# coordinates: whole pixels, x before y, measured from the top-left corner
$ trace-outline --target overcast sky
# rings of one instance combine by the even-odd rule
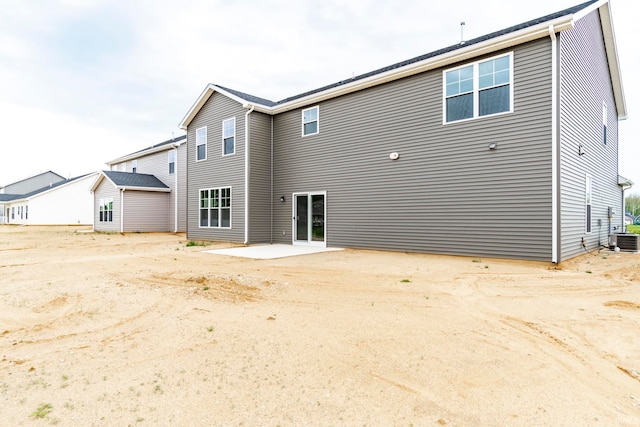
[[[68,178],[105,168],[105,162],[184,133],[176,127],[208,83],[214,83],[275,101],[457,43],[461,37],[460,21],[464,21],[464,39],[470,39],[579,4],[582,0],[543,0],[520,2],[509,0],[474,0],[442,1],[406,0],[399,2],[376,0],[233,0],[126,0],[0,0],[0,185],[5,185],[50,169]],[[640,111],[638,107],[639,87],[634,75],[637,70],[635,0],[611,0],[612,11],[629,119],[620,123],[620,174],[637,183],[632,192],[640,192]]]

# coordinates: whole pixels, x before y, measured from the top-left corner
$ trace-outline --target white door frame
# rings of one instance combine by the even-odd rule
[[[327,191],[312,191],[310,192],[298,192],[292,193],[292,245],[311,246],[326,247],[327,231]],[[317,241],[313,240],[313,215],[312,196],[316,196],[319,195],[323,196],[323,241]],[[297,213],[297,196],[307,196],[307,240],[296,240]]]

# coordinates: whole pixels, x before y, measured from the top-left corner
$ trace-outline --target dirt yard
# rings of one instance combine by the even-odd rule
[[[0,425],[131,426],[205,426],[222,425],[271,426],[411,426],[523,426],[556,425],[640,426],[640,255],[605,251],[580,257],[557,266],[547,263],[351,250],[269,260],[255,260],[202,253],[230,245],[188,246],[183,234],[97,234],[78,227],[0,227]]]

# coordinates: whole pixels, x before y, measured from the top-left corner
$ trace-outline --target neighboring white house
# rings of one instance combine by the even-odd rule
[[[89,225],[93,223],[93,197],[89,190],[99,172],[59,181],[25,194],[0,194],[0,206],[4,215],[0,218],[0,222],[7,224],[40,225],[69,225],[76,224]]]

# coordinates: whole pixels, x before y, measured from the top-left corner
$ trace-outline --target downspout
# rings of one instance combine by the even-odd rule
[[[274,156],[273,149],[274,145],[273,130],[273,116],[271,116],[271,136],[270,163],[270,219],[270,243],[273,244],[273,220],[274,220],[273,216],[274,208],[273,197],[274,193],[273,189],[274,175],[273,168]]]
[[[559,261],[559,240],[560,236],[559,229],[559,218],[558,211],[560,207],[558,199],[559,195],[558,187],[559,167],[559,160],[558,151],[559,147],[557,134],[558,130],[557,122],[558,118],[558,113],[557,109],[558,101],[558,94],[557,90],[558,86],[557,69],[557,40],[554,25],[549,25],[549,33],[551,40],[551,92],[552,96],[551,109],[551,132],[552,138],[551,142],[552,146],[551,150],[552,158],[552,262],[557,264]]]
[[[249,243],[249,177],[250,179],[249,168],[250,163],[249,161],[250,153],[249,120],[249,116],[254,110],[255,106],[251,105],[249,109],[245,114],[245,212],[244,243],[245,245]],[[245,108],[249,107],[247,105]]]
[[[174,190],[175,188],[174,197],[174,233],[178,233],[178,208],[179,200],[178,177],[178,148],[174,146]]]
[[[120,232],[123,233],[124,231],[124,194],[125,190],[126,189],[122,188],[120,194]]]

